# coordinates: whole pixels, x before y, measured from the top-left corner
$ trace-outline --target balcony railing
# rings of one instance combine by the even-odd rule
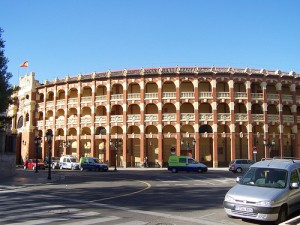
[[[219,121],[223,121],[221,122],[226,121],[231,121],[230,114],[231,113],[218,113],[217,116],[217,120]]]
[[[162,94],[162,98],[165,99],[176,99],[176,92],[163,92]]]
[[[127,99],[130,100],[140,100],[140,93],[129,93],[131,94],[127,94]]]
[[[199,92],[199,99],[213,99],[212,94],[212,92]]]
[[[60,99],[56,101],[56,105],[58,106],[65,105],[65,99]]]
[[[78,103],[78,99],[76,98],[69,98],[68,101],[68,105],[73,104],[77,104]]]
[[[111,115],[111,123],[114,123],[123,122],[123,115]]]
[[[67,121],[68,125],[73,125],[77,124],[77,117],[72,116],[68,118]]]
[[[282,95],[282,101],[285,102],[293,103],[293,95]]]
[[[245,92],[235,92],[234,94],[234,98],[237,99],[247,99],[247,93]]]
[[[84,97],[81,97],[81,103],[91,103],[92,101],[92,96],[88,96]]]
[[[59,126],[64,126],[65,122],[65,120],[63,117],[61,118],[56,119],[56,125]]]
[[[107,96],[106,95],[103,95],[99,96],[95,96],[95,101],[98,102],[102,102],[107,100]]]
[[[46,120],[45,123],[46,121],[46,126],[52,126],[53,125],[53,121],[51,120]]]
[[[195,114],[193,113],[181,113],[180,116],[180,120],[183,121],[187,121],[185,122],[191,121],[195,121]]]
[[[283,115],[283,123],[292,123],[293,125],[294,121],[294,116],[292,115]]]
[[[248,114],[246,113],[236,113],[234,117],[235,117],[235,121],[238,122],[248,121]]]
[[[145,99],[158,99],[158,93],[145,93]]]
[[[162,121],[165,122],[175,122],[176,120],[176,113],[167,113],[169,114],[165,113],[163,114],[162,115]]]
[[[46,103],[46,107],[53,107],[54,106],[54,102],[53,101],[49,101],[47,102]]]
[[[130,114],[128,115],[127,116],[127,122],[132,123],[136,122],[140,122],[141,120],[141,115],[139,114]]]
[[[180,94],[180,98],[183,99],[194,99],[195,95],[194,97],[194,92],[181,92]]]
[[[38,103],[38,108],[40,108],[40,109],[44,107],[44,103],[42,102],[40,103]]]
[[[279,123],[280,121],[279,115],[277,114],[269,114],[267,115],[268,121],[268,123]]]
[[[261,93],[251,93],[251,99],[254,100],[263,100],[263,94]]]
[[[217,99],[230,99],[230,92],[217,92]]]
[[[115,95],[111,95],[111,101],[123,100],[123,94],[113,94]]]
[[[252,121],[255,122],[263,122],[264,120],[264,114],[252,114]]]
[[[157,122],[158,120],[158,114],[145,114],[145,122]]]
[[[199,113],[199,120],[202,121],[213,121],[213,113]]]
[[[270,101],[279,101],[279,94],[267,94],[267,100]]]
[[[95,116],[95,123],[106,123],[107,119],[107,116]]]
[[[90,124],[92,119],[90,115],[86,115],[86,116],[81,117],[81,122],[79,123],[84,124]]]

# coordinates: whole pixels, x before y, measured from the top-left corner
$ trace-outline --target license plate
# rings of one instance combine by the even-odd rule
[[[249,212],[252,213],[253,212],[253,208],[238,206],[236,206],[235,209],[239,211]]]

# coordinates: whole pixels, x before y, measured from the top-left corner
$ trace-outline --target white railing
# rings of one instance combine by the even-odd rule
[[[111,123],[114,123],[123,122],[123,115],[111,115]]]
[[[72,116],[68,118],[67,121],[68,125],[73,125],[77,124],[77,117]]]
[[[145,114],[145,122],[157,122],[158,120],[158,114]]]
[[[162,113],[162,121],[167,122],[176,121],[176,113],[167,113],[169,114],[164,113],[163,115]]]
[[[237,113],[233,116],[235,117],[235,121],[239,122],[244,121],[248,121],[248,114],[246,113]]]
[[[158,99],[158,93],[145,93],[145,99]]]
[[[39,120],[38,122],[37,120],[37,124],[40,128],[40,126],[43,126],[43,120]]]
[[[218,113],[217,116],[217,120],[220,121],[231,121],[230,113]]]
[[[185,99],[194,99],[194,92],[181,92],[180,94],[180,98]]]
[[[95,116],[95,123],[106,123],[107,119],[107,116]]]
[[[97,102],[106,101],[107,100],[107,96],[106,95],[103,95],[99,96],[95,96],[95,101]]]
[[[140,122],[141,120],[141,115],[139,114],[130,114],[128,115],[127,116],[127,122]]]
[[[278,122],[279,124],[280,120],[279,115],[277,114],[269,114],[267,115],[268,121],[269,124],[270,122],[273,123],[271,122],[277,123]]]
[[[217,98],[220,99],[230,99],[230,93],[228,92],[217,92]]]
[[[59,126],[63,126],[65,123],[64,117],[56,119],[56,125]]]
[[[52,126],[53,125],[53,121],[51,120],[46,120],[45,123],[46,121],[46,126]]]
[[[294,123],[294,116],[292,115],[283,115],[283,123]]]
[[[199,121],[213,121],[213,113],[199,113]]]
[[[293,96],[291,95],[282,95],[282,101],[291,102],[293,102]]]
[[[195,121],[195,114],[193,113],[181,113],[180,116],[180,120],[183,121],[188,121],[186,122],[191,121]]]
[[[263,94],[261,93],[251,93],[251,99],[254,100],[263,100]]]
[[[76,98],[69,98],[68,101],[68,105],[71,104],[77,104],[78,103],[78,99]]]
[[[213,97],[212,98],[212,93],[210,92],[199,92],[199,99],[212,99]]]
[[[140,93],[130,93],[132,94],[127,94],[127,99],[130,100],[140,100]]]
[[[237,99],[247,99],[247,93],[245,92],[235,92],[234,94],[234,98]]]
[[[92,102],[92,96],[89,96],[85,97],[81,97],[81,103],[88,103]]]
[[[41,108],[45,107],[44,106],[44,103],[42,102],[40,103],[38,103],[38,107]]]
[[[176,99],[176,92],[163,92],[162,94],[162,98],[165,99]]]
[[[56,105],[58,106],[63,105],[65,105],[65,99],[60,99],[56,101]]]
[[[275,100],[279,101],[279,94],[267,94],[267,100],[272,101],[272,100],[275,101]]]
[[[46,103],[46,107],[53,107],[54,106],[54,102],[53,101],[49,101],[47,102]]]
[[[255,122],[259,122],[264,121],[264,114],[252,114],[252,121]]]
[[[111,95],[111,101],[122,100],[123,100],[123,94],[114,94],[116,95]]]
[[[84,124],[90,124],[91,123],[91,119],[92,119],[90,115],[86,115],[86,116],[81,117],[81,122],[79,123]]]

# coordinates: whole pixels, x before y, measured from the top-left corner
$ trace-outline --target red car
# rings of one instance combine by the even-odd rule
[[[31,169],[35,170],[36,168],[36,159],[29,159],[25,161],[24,164],[24,169]],[[44,171],[45,167],[45,163],[40,159],[39,158],[37,163],[38,169],[43,169]]]

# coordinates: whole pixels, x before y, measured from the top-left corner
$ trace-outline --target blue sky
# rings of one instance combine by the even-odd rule
[[[5,41],[5,55],[9,60],[8,69],[13,75],[11,84],[18,84],[18,76],[23,76],[28,70],[18,66],[23,62],[29,60],[28,72],[36,72],[36,79],[41,82],[69,76],[75,76],[80,73],[86,74],[94,72],[140,68],[177,66],[219,66],[245,68],[263,68],[269,70],[294,71],[300,74],[300,0],[295,0],[0,0],[0,26],[4,31],[2,37]]]

